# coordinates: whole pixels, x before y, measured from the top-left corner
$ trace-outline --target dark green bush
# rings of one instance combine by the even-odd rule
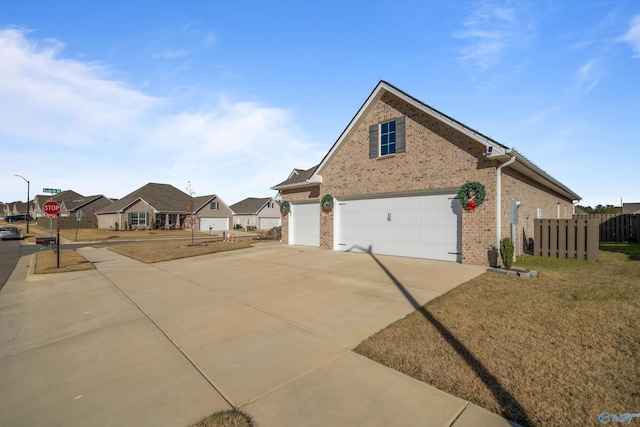
[[[514,249],[514,245],[511,239],[507,237],[501,240],[500,245],[500,253],[505,269],[510,269],[513,259]]]

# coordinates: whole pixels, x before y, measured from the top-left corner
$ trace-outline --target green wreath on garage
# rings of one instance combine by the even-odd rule
[[[458,192],[458,196],[460,200],[462,206],[472,212],[476,209],[475,208],[482,204],[486,196],[486,191],[484,185],[478,182],[467,182],[460,188]]]
[[[290,210],[290,203],[287,201],[285,201],[281,203],[280,208],[281,208],[280,210],[283,217],[289,214]]]
[[[325,213],[325,214],[329,214],[332,212],[334,205],[333,198],[329,193],[322,198],[321,203],[321,211]]]

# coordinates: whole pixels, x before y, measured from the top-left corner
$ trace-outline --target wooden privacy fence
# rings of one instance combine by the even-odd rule
[[[599,243],[599,223],[596,219],[580,218],[572,219],[536,219],[534,222],[534,255],[556,258],[573,258],[590,260],[594,260],[598,258]]]
[[[593,214],[591,215],[580,215],[575,217],[580,218],[594,219],[598,221],[599,227],[600,242],[631,242],[640,243],[640,215],[634,214]]]
[[[74,215],[67,217],[62,217],[54,218],[52,222],[53,229],[57,229],[57,225],[56,221],[60,221],[60,229],[74,229],[79,228],[83,229],[90,228],[97,228],[97,219],[93,216],[87,216],[83,217],[79,222]],[[38,225],[44,228],[49,228],[51,219],[40,217],[37,220]]]

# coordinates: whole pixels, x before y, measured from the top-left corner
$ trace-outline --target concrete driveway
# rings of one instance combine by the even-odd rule
[[[186,426],[213,412],[237,407],[251,415],[258,426],[337,426],[370,425],[497,426],[510,424],[498,416],[351,352],[360,341],[414,310],[414,303],[422,304],[485,271],[484,267],[415,259],[336,252],[274,244],[262,244],[254,248],[148,265],[123,257],[105,249],[87,248],[78,250],[97,267],[93,271],[35,276],[29,273],[31,257],[22,258],[0,295],[0,425],[25,426],[41,425]]]

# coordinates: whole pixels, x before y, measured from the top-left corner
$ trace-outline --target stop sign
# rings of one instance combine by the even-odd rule
[[[44,213],[46,214],[48,218],[50,217],[54,217],[58,214],[59,214],[61,208],[59,203],[55,201],[48,201],[44,203],[42,208]]]

